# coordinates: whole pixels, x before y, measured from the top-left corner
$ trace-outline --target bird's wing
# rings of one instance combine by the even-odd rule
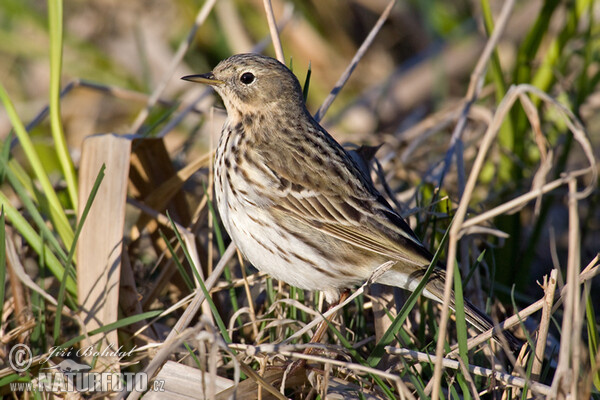
[[[322,232],[353,245],[385,256],[391,259],[400,260],[421,266],[429,262],[429,252],[411,235],[411,231],[407,232],[398,225],[392,225],[391,220],[392,215],[387,215],[380,211],[372,214],[373,208],[363,208],[364,200],[346,199],[319,194],[299,197],[289,193],[277,201],[274,207],[283,214]],[[402,221],[402,226],[407,224]]]
[[[389,205],[383,198],[366,180],[354,163],[340,146],[342,153],[338,152],[324,161],[308,163],[306,159],[291,157],[286,164],[269,163],[268,160],[278,159],[265,154],[264,148],[261,155],[267,166],[278,179],[276,184],[277,190],[269,192],[271,206],[278,213],[280,218],[292,218],[321,232],[358,247],[402,262],[422,266],[427,264],[431,258],[430,254],[423,246],[406,223]],[[346,174],[347,169],[352,174]]]

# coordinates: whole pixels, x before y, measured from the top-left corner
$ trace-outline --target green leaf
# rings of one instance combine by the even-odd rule
[[[36,151],[29,135],[17,114],[13,104],[10,99],[2,84],[0,84],[0,99],[4,106],[26,158],[31,166],[35,175],[41,186],[44,195],[48,203],[48,211],[54,226],[66,247],[71,247],[74,233],[63,208],[45,170],[39,156]]]
[[[367,360],[368,365],[375,368],[385,353],[384,348],[394,340],[396,334],[401,328],[409,313],[416,303],[418,298],[426,285],[431,274],[436,267],[438,259],[440,255],[441,249],[447,240],[449,232],[449,227],[445,233],[437,250],[429,266],[425,272],[419,284],[414,291],[409,297],[395,319],[372,351]]]
[[[138,322],[147,319],[151,319],[159,315],[164,311],[161,310],[155,310],[125,318],[110,324],[101,327],[88,332],[88,335],[80,335],[56,347],[58,348],[67,349],[89,336],[92,336],[97,334],[109,332]]]
[[[593,383],[596,389],[600,391],[600,367],[597,363],[596,355],[598,354],[598,344],[600,340],[593,304],[592,297],[589,293],[586,300],[586,320],[588,335],[588,346],[589,350],[591,367],[590,370],[594,372]]]
[[[5,286],[6,272],[6,259],[5,224],[5,220],[4,207],[0,205],[0,304],[4,304],[5,294]],[[4,308],[0,307],[0,321],[3,321],[2,316],[3,309]]]
[[[15,227],[28,243],[31,247],[44,261],[50,270],[58,279],[62,280],[64,275],[64,266],[44,242],[41,237],[31,226],[19,211],[14,208],[4,193],[0,191],[0,205],[2,205],[7,218],[11,223]],[[77,292],[76,284],[72,277],[68,276],[67,287],[68,292],[76,297]]]
[[[63,129],[61,118],[61,106],[60,101],[62,62],[63,28],[63,4],[62,0],[48,0],[48,16],[50,40],[50,67],[49,110],[50,124],[56,152],[66,183],[71,205],[76,212],[78,201],[78,194],[76,174],[74,168],[68,149]],[[68,242],[67,247],[72,245]]]
[[[205,298],[209,305],[214,317],[217,324],[226,343],[231,343],[232,341],[230,337],[226,327],[205,285],[203,280],[199,275],[197,271],[195,271],[196,276],[199,283],[200,287],[204,294]],[[188,262],[192,267],[193,271],[195,265],[179,232],[175,224],[167,211],[167,216],[171,224],[172,228],[183,251]]]

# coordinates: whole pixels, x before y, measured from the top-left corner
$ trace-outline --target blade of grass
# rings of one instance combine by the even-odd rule
[[[34,187],[34,183],[33,179],[21,165],[14,159],[10,159],[8,162],[8,168],[13,172],[20,183],[26,190],[32,200],[36,200],[36,197]]]
[[[455,263],[454,286],[455,304],[456,310],[455,310],[457,333],[457,338],[459,346],[459,355],[467,365],[468,364],[467,345],[467,328],[464,307],[465,307],[464,302],[461,277],[458,263]]]
[[[35,175],[39,182],[45,195],[49,205],[49,213],[54,226],[66,247],[70,248],[73,241],[73,231],[62,206],[45,170],[32,142],[9,97],[2,84],[0,84],[0,99],[4,105],[6,112],[8,116],[27,159],[33,170]]]
[[[473,265],[469,270],[466,277],[463,279],[462,284],[463,286],[467,286],[474,273],[478,268],[481,264],[484,258],[486,253],[486,249],[483,249],[483,250],[478,256],[475,263],[473,263]]]
[[[178,258],[175,250],[172,246],[169,240],[164,233],[159,228],[159,233],[161,237],[165,243],[177,267],[184,282],[190,291],[193,292],[194,286],[192,281],[186,271],[184,267],[181,263]]]
[[[67,263],[67,255],[56,238],[47,225],[39,211],[38,207],[34,204],[25,187],[19,180],[11,169],[7,167],[3,160],[0,160],[0,168],[3,168],[7,179],[10,184],[22,203],[24,209],[28,212],[35,223],[40,233],[44,238],[63,263]]]
[[[369,361],[362,356],[342,334],[327,318],[323,318],[323,321],[327,322],[329,328],[338,338],[342,344],[350,354],[362,365],[369,366]],[[384,381],[378,376],[374,374],[368,374],[379,386],[387,396],[391,399],[395,399],[394,393],[392,389],[386,385]]]
[[[459,354],[465,365],[469,365],[467,345],[467,327],[465,318],[464,303],[460,270],[457,262],[455,263],[454,280],[455,310],[457,334],[457,338],[459,347]],[[457,378],[458,382],[462,389],[464,398],[467,399],[472,399],[471,394],[465,377],[462,373],[458,373]]]
[[[62,281],[64,274],[64,265],[58,260],[56,256],[44,242],[41,237],[31,226],[19,211],[13,207],[8,198],[0,190],[0,203],[4,208],[6,217],[19,232],[37,254],[44,257],[44,261],[54,276]],[[67,289],[71,295],[76,295],[77,291],[75,281],[68,275]]]
[[[101,183],[104,177],[104,173],[106,166],[102,164],[89,196],[87,200],[79,221],[77,225],[73,242],[67,258],[67,262],[65,265],[65,275],[68,276],[69,272],[72,268],[72,262],[78,239],[90,209],[95,198]],[[62,308],[64,304],[66,283],[66,279],[62,279],[57,300],[57,310],[54,323],[54,331],[53,338],[55,343],[57,341],[60,330],[60,325],[62,313]]]
[[[203,182],[203,188],[206,194],[207,202],[212,218],[215,223],[213,224],[214,228],[214,232],[217,243],[218,249],[221,256],[225,253],[225,246],[222,232],[220,227],[218,223],[215,222],[218,221],[216,210],[215,212],[213,201],[210,198],[205,184]],[[229,295],[233,310],[235,314],[239,309],[239,304],[236,293],[235,288],[229,288]],[[230,283],[232,282],[232,276],[231,271],[229,267],[224,269],[224,275],[227,282]],[[237,322],[240,326],[243,324],[242,320],[238,316]]]
[[[531,60],[533,61],[545,35],[549,32],[549,25],[552,17],[558,6],[561,2],[558,0],[550,0],[545,2],[537,17],[536,21],[526,37],[522,42],[517,55],[517,66],[514,79],[515,83],[524,83],[530,81],[532,69]]]
[[[8,164],[10,157],[10,144],[13,138],[13,134],[12,129],[8,135],[4,142],[5,143],[0,143],[1,148],[0,157],[0,185],[3,184],[6,178],[6,172],[8,168]]]
[[[224,339],[228,344],[232,342],[226,327],[207,289],[203,279],[198,275],[197,277],[201,289],[204,294],[205,298],[208,303],[221,333]],[[191,257],[175,223],[171,218],[167,211],[167,216],[171,224],[172,228],[188,262],[192,266],[192,270],[195,270],[195,266]],[[197,270],[195,273],[198,274]]]
[[[540,66],[531,80],[532,85],[537,87],[546,92],[552,83],[556,80],[557,76],[555,70],[558,66],[563,49],[569,40],[574,39],[576,33],[579,26],[579,22],[582,16],[588,8],[589,0],[575,0],[573,6],[566,8],[567,13],[566,22],[562,30],[557,37],[553,39],[549,46],[544,58],[540,64]],[[538,105],[542,100],[538,98],[533,98],[534,104]]]
[[[599,337],[596,318],[592,300],[592,296],[588,293],[586,303],[586,320],[588,335],[588,344],[591,366],[591,372],[593,375],[593,383],[596,389],[600,391],[600,367],[597,363],[596,355],[598,354],[598,347]]]
[[[396,334],[401,328],[409,313],[415,305],[431,274],[435,268],[441,252],[441,249],[448,239],[449,228],[445,233],[437,249],[429,266],[423,276],[419,284],[414,291],[409,297],[404,305],[388,329],[377,344],[369,356],[367,362],[370,367],[376,367],[385,353],[385,346],[389,345],[394,339]]]
[[[497,105],[502,101],[507,89],[501,64],[497,49],[495,48],[492,53],[490,59],[490,68],[488,72],[496,88],[495,92]],[[513,149],[516,138],[514,127],[515,112],[511,112],[501,125],[498,137],[500,145],[508,149]],[[481,0],[481,4],[486,30],[490,36],[494,29],[494,23],[489,0]],[[502,155],[500,161],[499,173],[504,180],[509,180],[513,161],[506,156]]]
[[[71,206],[75,212],[78,203],[77,198],[78,193],[76,176],[73,164],[68,150],[61,120],[61,108],[60,101],[62,62],[63,28],[63,4],[62,0],[48,0],[48,15],[50,42],[50,62],[49,113],[51,130],[57,155],[66,183]],[[72,245],[68,242],[67,247]]]
[[[19,374],[15,373],[10,375],[9,375],[0,379],[0,388],[10,384],[10,383],[15,382],[30,382],[31,380],[21,376]]]
[[[223,237],[220,227],[216,222],[214,225],[214,231],[218,249],[221,256],[224,254],[225,248]],[[213,201],[211,200],[205,184],[203,182],[202,184],[204,192],[207,197],[207,203],[210,212],[214,221],[217,221],[217,214],[214,208]],[[226,278],[230,279],[230,276]]]
[[[5,221],[4,206],[0,206],[0,304],[4,304],[5,293],[6,265],[6,258],[5,225]],[[2,316],[3,309],[4,308],[0,307],[0,321],[3,321]]]
[[[368,360],[363,357],[353,346],[342,334],[327,318],[322,318],[327,323],[329,328],[338,338],[342,344],[351,355],[362,365],[369,366]],[[392,389],[387,386],[383,381],[381,377],[373,374],[369,374],[372,379],[376,382],[389,398],[394,399],[396,398],[393,393]]]
[[[122,319],[98,328],[91,331],[88,334],[90,337],[98,334],[105,333],[142,321],[147,319],[151,319],[159,315],[164,311],[161,310],[154,310]],[[63,349],[67,349],[77,343],[86,338],[86,335],[80,335],[73,338],[57,347]]]

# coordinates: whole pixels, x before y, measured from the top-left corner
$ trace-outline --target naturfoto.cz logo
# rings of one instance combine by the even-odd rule
[[[156,380],[149,386],[147,373],[135,373],[87,372],[92,368],[86,364],[82,364],[70,359],[65,359],[56,365],[41,369],[38,375],[29,382],[14,382],[10,384],[12,392],[19,392],[30,391],[60,393],[75,392],[116,392],[125,391],[129,392],[136,391],[142,392],[151,391],[164,391],[164,381]],[[28,346],[21,344],[11,349],[9,356],[9,365],[17,372],[25,372],[32,364],[32,353]],[[71,355],[71,350],[59,349],[53,349],[50,354],[43,363],[47,362],[51,357],[59,355],[64,356]],[[102,355],[117,355],[115,351],[105,349]],[[93,352],[99,353],[89,349],[84,350],[80,349],[76,353],[81,354]],[[122,356],[127,355],[122,352]]]

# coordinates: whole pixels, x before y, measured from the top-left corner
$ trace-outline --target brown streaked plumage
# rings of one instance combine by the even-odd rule
[[[378,278],[379,283],[414,290],[430,262],[431,255],[400,216],[394,211],[348,154],[313,118],[305,107],[299,82],[290,70],[275,59],[255,54],[240,54],[221,61],[210,74],[187,76],[182,79],[212,85],[223,100],[228,114],[217,149],[215,163],[215,189],[217,205],[225,227],[237,247],[253,265],[276,278],[303,289],[323,291],[330,302],[338,299],[340,291],[364,282],[377,267],[390,260],[397,263]],[[425,288],[424,295],[438,301],[442,299],[445,275],[443,269],[436,268]],[[469,322],[482,332],[493,327],[490,318],[468,303],[465,310]]]

